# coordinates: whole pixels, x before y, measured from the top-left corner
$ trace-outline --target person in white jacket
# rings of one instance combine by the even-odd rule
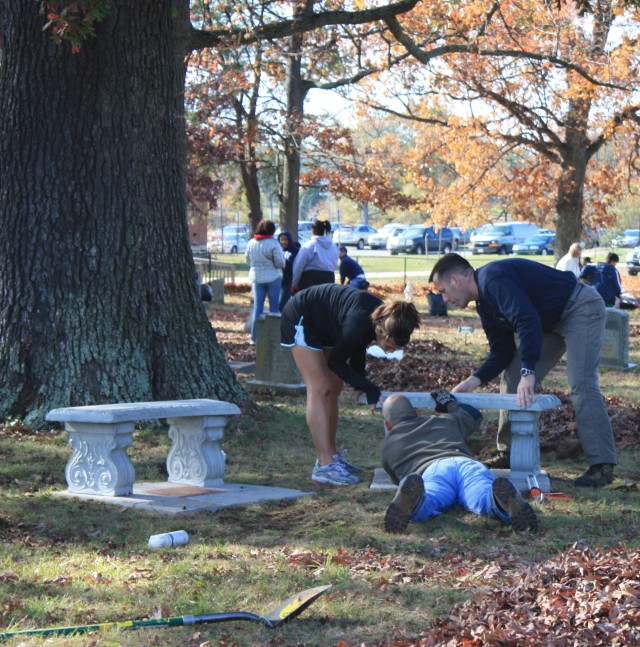
[[[245,255],[248,264],[250,268],[249,275],[252,285],[254,299],[253,318],[251,337],[252,343],[255,343],[256,335],[255,328],[257,319],[263,313],[266,296],[269,298],[269,313],[279,313],[278,306],[285,259],[282,248],[278,240],[274,239],[276,228],[274,223],[270,220],[261,220],[256,227],[254,237],[248,244]]]
[[[329,222],[317,219],[312,226],[312,238],[302,245],[294,261],[292,275],[292,282],[291,295],[295,294],[299,290],[320,284],[335,283],[335,273],[338,260],[338,248],[331,236],[331,226]]]
[[[581,271],[580,262],[582,248],[579,243],[573,243],[569,248],[568,253],[560,259],[556,265],[556,269],[563,271],[571,271],[578,279]]]

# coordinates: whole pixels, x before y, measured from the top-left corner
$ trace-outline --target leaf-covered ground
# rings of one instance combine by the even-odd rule
[[[640,645],[640,551],[621,547],[606,549],[589,547],[578,542],[569,550],[549,561],[525,563],[515,555],[503,554],[490,561],[461,559],[450,565],[450,570],[418,562],[413,570],[393,561],[394,557],[368,548],[351,552],[343,550],[331,555],[332,562],[366,578],[382,591],[389,586],[420,581],[433,583],[441,577],[450,579],[454,570],[459,588],[473,592],[470,599],[454,607],[447,617],[437,620],[418,636],[405,636],[399,627],[396,639],[375,643],[376,647],[489,646],[527,646]],[[413,340],[400,363],[368,358],[368,375],[386,390],[412,391],[438,387],[449,388],[468,375],[476,364],[472,357],[447,346],[433,333],[424,338]],[[543,414],[541,422],[541,454],[549,460],[577,458],[581,454],[571,402],[565,393],[557,392],[563,407]],[[255,352],[242,328],[247,310],[216,312],[215,319],[218,338],[228,359],[254,361]],[[640,405],[616,396],[606,396],[606,401],[618,449],[637,447],[640,439]],[[318,570],[327,561],[327,554],[284,549],[284,557],[291,568]],[[495,419],[484,425],[483,435],[487,441],[479,456],[487,456],[498,425]],[[453,320],[424,318],[430,332],[457,324]],[[632,323],[629,334],[636,338],[640,333],[640,327]],[[397,288],[380,295],[388,298]],[[635,483],[629,483],[630,492],[636,489]],[[347,643],[339,641],[337,645],[347,647]]]

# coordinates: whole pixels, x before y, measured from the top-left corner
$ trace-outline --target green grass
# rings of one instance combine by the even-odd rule
[[[399,273],[420,271],[428,276],[439,256],[434,253],[423,256],[419,256],[412,254],[364,256],[355,248],[349,248],[349,254],[361,264],[367,274],[383,273],[390,272]],[[233,263],[240,277],[247,276],[249,269],[243,255],[233,255],[225,254],[218,259]],[[492,254],[481,254],[479,255],[469,255],[468,259],[475,268],[480,267],[491,261],[499,260],[506,257]],[[604,261],[608,250],[604,248],[587,250],[593,262]],[[545,264],[553,266],[555,261],[553,256],[526,255],[519,258],[527,258]],[[622,260],[619,267],[623,274],[627,271]]]
[[[538,507],[541,529],[537,535],[515,535],[498,522],[456,510],[422,524],[411,524],[406,535],[392,536],[383,532],[382,521],[391,494],[368,490],[368,482],[344,489],[322,487],[309,482],[314,453],[305,420],[304,397],[263,394],[258,397],[258,413],[230,420],[222,443],[229,459],[225,480],[314,490],[315,496],[186,516],[170,517],[52,495],[65,487],[64,467],[70,453],[63,432],[24,432],[8,426],[0,436],[0,607],[2,626],[37,627],[80,624],[240,610],[263,614],[297,591],[328,583],[334,586],[290,624],[271,630],[259,624],[235,622],[195,627],[102,632],[82,637],[13,639],[8,645],[201,645],[335,645],[342,639],[349,647],[418,635],[434,618],[447,616],[453,606],[489,583],[477,574],[495,566],[490,585],[498,585],[504,576],[521,565],[549,560],[579,541],[591,546],[640,546],[640,502],[637,489],[578,490],[570,482],[585,468],[582,460],[543,462],[555,482],[574,498]],[[353,405],[350,391],[343,396],[339,437],[349,449],[349,458],[371,471],[378,465],[382,427],[379,415]],[[433,329],[425,325],[419,335],[436,338],[452,350],[447,356],[450,362],[480,360],[487,348],[479,325],[466,344],[456,328],[457,321],[475,322],[473,311],[464,311]],[[139,480],[164,479],[164,461],[170,442],[165,433],[147,430],[135,432],[130,452]],[[602,391],[640,401],[638,372],[602,371]],[[182,528],[190,534],[187,546],[156,551],[146,547],[149,535]],[[638,445],[621,451],[616,483],[640,479]],[[566,391],[567,385],[561,370],[551,373],[546,387]],[[631,359],[640,356],[640,338],[631,337]],[[640,323],[640,313],[632,313],[632,323]]]

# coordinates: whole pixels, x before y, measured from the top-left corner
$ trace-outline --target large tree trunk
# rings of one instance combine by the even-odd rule
[[[247,115],[247,128],[244,127],[245,117],[244,110],[241,102],[237,99],[233,101],[236,113],[236,127],[240,141],[238,145],[239,151],[239,164],[244,191],[249,208],[249,220],[252,233],[263,217],[261,203],[261,196],[258,171],[255,150],[257,117],[253,114]]]
[[[183,68],[187,0],[112,0],[108,18],[75,56],[66,45],[53,45],[34,0],[0,0],[0,246],[0,416],[23,415],[29,424],[40,424],[45,413],[53,407],[111,402],[208,397],[242,403],[248,399],[225,362],[198,296],[187,230],[184,163]]]
[[[587,166],[589,161],[588,148],[588,123],[591,104],[588,100],[575,100],[570,102],[570,107],[566,118],[565,143],[562,160],[561,173],[558,185],[556,206],[557,212],[555,251],[556,261],[565,254],[572,243],[581,241],[582,227],[582,215],[584,199],[584,188]]]
[[[557,195],[557,215],[555,249],[555,257],[558,261],[568,250],[572,243],[581,241],[583,229],[584,185],[589,162],[597,150],[590,146],[589,128],[590,112],[593,104],[590,99],[579,98],[570,100],[565,125],[565,145],[562,149],[562,163]],[[596,60],[602,59],[613,17],[612,4],[610,0],[601,0],[594,5],[593,23],[593,33],[589,48],[590,56]]]

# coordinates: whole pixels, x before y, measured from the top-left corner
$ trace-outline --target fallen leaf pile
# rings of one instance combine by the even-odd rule
[[[384,643],[394,647],[450,647],[513,646],[524,647],[546,645],[573,647],[609,645],[640,645],[640,552],[621,548],[609,549],[574,546],[553,560],[509,573],[501,584],[455,607],[446,619],[438,620],[416,640]]]
[[[412,340],[405,350],[402,361],[392,361],[370,357],[367,358],[367,376],[376,384],[380,385],[383,390],[394,391],[423,391],[427,388],[431,390],[445,388],[450,389],[469,375],[475,368],[475,364],[458,360],[453,365],[450,360],[456,355],[453,351],[440,342],[434,339],[428,340]]]

